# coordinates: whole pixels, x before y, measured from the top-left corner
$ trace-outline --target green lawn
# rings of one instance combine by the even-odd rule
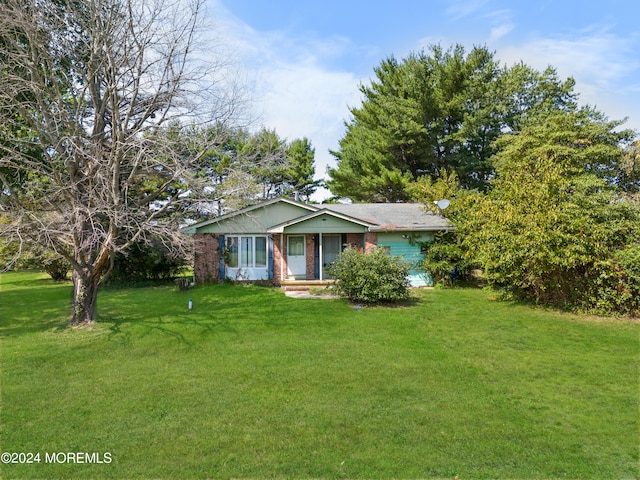
[[[1,451],[41,453],[40,463],[2,465],[1,478],[454,478],[540,478],[621,479],[639,477],[639,376],[640,324],[623,320],[586,319],[491,300],[488,292],[475,289],[417,291],[413,304],[404,307],[356,309],[343,300],[289,299],[279,290],[264,287],[217,285],[180,293],[171,286],[102,291],[99,300],[99,323],[82,329],[65,328],[71,290],[69,284],[55,284],[37,273],[0,275]],[[111,463],[47,463],[45,455],[57,452],[87,452]],[[192,313],[186,309],[189,296],[195,301]]]

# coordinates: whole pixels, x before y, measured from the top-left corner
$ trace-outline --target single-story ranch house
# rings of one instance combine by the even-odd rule
[[[452,230],[451,224],[441,215],[425,212],[421,203],[330,204],[315,205],[304,203],[285,198],[276,198],[216,218],[186,227],[184,232],[194,235],[195,256],[194,275],[196,283],[216,282],[229,278],[235,280],[268,280],[278,285],[291,281],[329,280],[326,268],[348,244],[368,251],[376,247],[387,249],[390,255],[401,256],[417,265],[410,273],[411,286],[432,285],[430,276],[417,268],[422,257],[419,242],[431,241],[435,232]]]

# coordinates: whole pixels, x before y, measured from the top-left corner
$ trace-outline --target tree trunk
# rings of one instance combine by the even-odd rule
[[[75,269],[72,276],[73,280],[73,288],[72,311],[71,324],[91,323],[94,322],[97,303],[97,297],[100,280],[100,275],[96,276],[89,272],[85,271],[79,272]]]

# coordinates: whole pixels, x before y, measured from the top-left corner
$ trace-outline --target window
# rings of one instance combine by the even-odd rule
[[[267,267],[267,246],[266,237],[255,237],[255,267]]]
[[[226,242],[226,251],[225,262],[228,267],[233,268],[238,268],[238,237],[227,237]]]
[[[263,268],[267,266],[267,240],[266,236],[226,236],[226,248],[225,262],[228,268]]]
[[[289,236],[288,239],[288,256],[302,256],[305,252],[304,248],[305,236]]]
[[[240,263],[242,268],[249,268],[253,267],[253,237],[241,237],[241,243],[242,247],[241,252],[241,261]]]

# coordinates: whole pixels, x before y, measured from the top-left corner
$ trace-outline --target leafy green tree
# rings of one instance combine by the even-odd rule
[[[263,190],[256,179],[250,172],[250,158],[246,158],[240,154],[251,137],[250,133],[246,130],[241,128],[235,128],[222,124],[218,124],[211,126],[191,127],[192,135],[183,135],[180,141],[185,145],[183,150],[188,153],[191,149],[191,137],[195,138],[196,146],[205,143],[207,147],[198,158],[194,170],[197,177],[205,186],[203,190],[204,194],[195,202],[188,204],[186,209],[182,213],[184,218],[194,221],[198,221],[244,207],[253,200],[260,197]]]
[[[67,279],[67,275],[69,270],[71,269],[71,265],[63,257],[59,256],[53,256],[52,257],[51,254],[42,261],[42,268],[53,280],[58,281],[62,281]]]
[[[460,188],[457,175],[442,169],[435,178],[430,176],[423,176],[408,186],[407,191],[413,200],[423,203],[427,211],[447,216],[450,220],[466,216],[465,202],[473,193]],[[453,231],[436,233],[433,240],[422,245],[425,251],[422,269],[432,275],[436,282],[447,285],[451,279],[451,273],[455,270],[457,278],[464,278],[474,266],[472,258],[464,244],[464,237],[459,231]],[[449,205],[444,212],[436,204],[441,200],[449,200]]]
[[[640,140],[637,140],[626,148],[624,157],[619,168],[616,173],[615,182],[618,187],[627,194],[628,198],[640,205]]]
[[[310,141],[306,138],[293,140],[288,146],[286,154],[288,167],[286,177],[290,189],[295,193],[308,200],[313,193],[317,190],[320,182],[314,179],[315,169],[314,161],[315,157],[315,151]]]
[[[125,252],[117,254],[114,259],[114,267],[108,281],[115,283],[125,283],[147,281],[166,280],[174,278],[184,272],[188,266],[189,262],[185,256],[171,249],[168,242],[156,237],[149,243],[136,243]]]
[[[376,79],[369,85],[362,85],[360,89],[364,97],[362,106],[351,109],[352,118],[346,125],[346,133],[340,141],[340,149],[333,153],[339,166],[331,170],[328,185],[334,194],[362,201],[406,201],[409,197],[407,186],[422,175],[436,176],[441,169],[456,173],[462,186],[469,189],[485,189],[493,173],[492,156],[496,152],[494,142],[505,132],[518,130],[525,119],[559,108],[569,110],[576,105],[572,79],[560,83],[554,70],[550,68],[541,74],[522,64],[509,68],[501,67],[487,48],[475,47],[468,55],[460,45],[446,51],[437,45],[431,47],[429,53],[412,54],[402,61],[391,57],[383,61],[375,70]]]
[[[263,129],[248,138],[237,153],[241,160],[246,167],[246,171],[255,178],[262,191],[258,196],[263,199],[273,198],[283,195],[287,189],[286,180],[287,169],[286,148],[286,141],[280,138],[274,130]]]
[[[239,153],[242,160],[248,167],[248,171],[262,188],[261,198],[266,199],[291,195],[297,193],[308,198],[315,190],[317,183],[313,179],[315,171],[314,163],[315,151],[307,138],[297,139],[288,144],[286,140],[280,138],[274,130],[264,129],[250,136]]]
[[[463,244],[461,235],[454,231],[452,232],[440,232],[435,235],[434,240],[423,245],[425,250],[424,259],[422,263],[422,269],[431,275],[437,283],[447,285],[451,284],[454,278],[466,278],[470,269],[473,266],[468,256]]]
[[[600,114],[587,108],[569,113],[560,112],[544,119],[538,119],[524,126],[521,131],[504,136],[498,141],[499,153],[495,156],[496,176],[488,193],[469,196],[475,199],[457,219],[460,231],[465,237],[466,246],[484,268],[486,276],[491,285],[519,297],[530,299],[540,303],[565,307],[637,314],[640,285],[637,281],[637,268],[631,268],[640,243],[640,208],[627,200],[611,179],[611,173],[617,171],[625,153],[621,146],[633,136],[631,131],[616,131],[621,122],[609,122]]]
[[[446,169],[441,169],[436,176],[423,175],[414,182],[407,186],[407,192],[412,200],[416,200],[425,204],[425,209],[431,212],[442,213],[436,205],[438,201],[446,199],[450,201],[455,198],[460,192],[460,185],[457,174],[454,172],[449,173]],[[448,214],[452,211],[449,208]]]
[[[218,215],[244,206],[257,200],[293,195],[297,193],[307,198],[314,192],[319,183],[313,179],[315,172],[314,160],[315,152],[308,138],[296,139],[289,143],[285,140],[280,138],[274,130],[263,129],[255,133],[251,133],[244,130],[218,126],[206,129],[199,134],[206,137],[211,146],[201,157],[198,169],[198,176],[208,182],[207,191],[210,200],[195,206],[196,211],[192,215]]]

